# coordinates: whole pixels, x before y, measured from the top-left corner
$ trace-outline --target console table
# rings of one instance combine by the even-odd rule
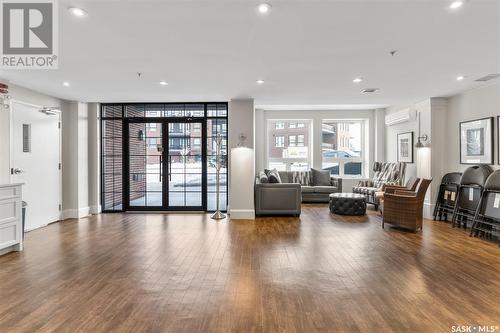
[[[23,247],[22,240],[23,233],[22,226],[22,184],[18,183],[16,184],[8,184],[0,185],[0,255],[13,251],[22,251]]]

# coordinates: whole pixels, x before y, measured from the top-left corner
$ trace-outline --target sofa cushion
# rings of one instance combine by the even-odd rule
[[[365,194],[365,195],[368,194],[372,195],[376,192],[381,190],[380,189],[376,187],[354,187],[353,190],[354,193]]]
[[[335,193],[339,190],[335,187],[331,186],[314,186],[314,192],[317,193],[329,193],[327,194],[334,193]]]
[[[312,182],[313,186],[328,186],[331,184],[330,181],[330,173],[328,170],[324,171],[323,170],[319,170],[312,168],[314,169],[311,169],[312,178]]]
[[[310,186],[301,186],[302,193],[313,193],[315,192],[314,187]]]
[[[282,182],[279,174],[277,170],[275,169],[271,170],[270,170],[268,174],[269,182],[270,183],[280,183]]]
[[[308,171],[295,171],[291,172],[291,182],[293,183],[297,183],[302,185],[307,186],[311,185],[311,173]]]

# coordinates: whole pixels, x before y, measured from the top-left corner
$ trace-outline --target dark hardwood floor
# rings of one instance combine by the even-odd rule
[[[0,332],[302,332],[451,332],[452,325],[500,325],[500,248],[494,244],[468,237],[468,233],[441,222],[426,221],[421,235],[388,228],[382,231],[380,217],[372,211],[367,217],[347,217],[331,216],[326,205],[305,205],[301,218],[261,218],[254,221],[211,221],[207,215],[108,214],[54,224],[27,234],[24,252],[0,256]]]

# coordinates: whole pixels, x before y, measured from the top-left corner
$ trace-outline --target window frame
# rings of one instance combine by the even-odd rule
[[[321,119],[321,131],[323,131],[323,124],[339,123],[343,125],[338,126],[338,131],[345,131],[345,123],[360,123],[360,136],[361,151],[359,157],[338,157],[326,158],[327,160],[323,157],[323,141],[321,141],[321,169],[325,168],[324,167],[324,163],[338,163],[339,169],[339,174],[332,174],[332,176],[339,177],[345,179],[361,179],[365,178],[365,171],[367,151],[366,152],[367,147],[365,139],[366,137],[366,124],[367,120],[363,119]],[[345,164],[353,162],[356,163],[361,163],[361,175],[345,175]]]

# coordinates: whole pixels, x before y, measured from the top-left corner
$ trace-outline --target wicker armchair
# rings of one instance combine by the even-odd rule
[[[409,229],[415,232],[422,228],[423,214],[423,205],[426,193],[432,179],[423,179],[420,184],[417,191],[397,190],[393,194],[385,193],[382,211],[383,217],[382,228],[386,223],[391,225]]]
[[[415,191],[420,181],[420,178],[412,177],[410,177],[405,186],[395,185],[385,185],[383,188],[383,192],[386,193],[393,194],[398,190],[402,190]]]

